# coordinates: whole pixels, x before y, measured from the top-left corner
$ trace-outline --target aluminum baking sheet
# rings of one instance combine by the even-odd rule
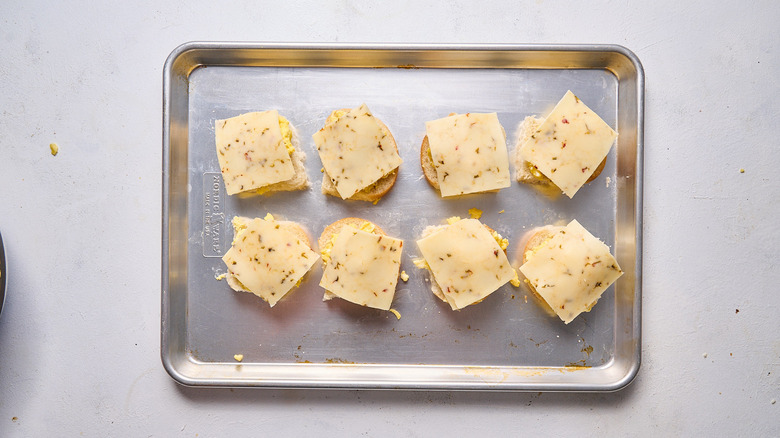
[[[166,61],[164,76],[162,315],[162,360],[169,374],[181,384],[226,386],[574,391],[609,391],[625,387],[637,373],[640,359],[642,141],[644,84],[641,64],[631,52],[619,46],[470,45],[462,46],[368,46],[219,43],[188,43],[176,49]],[[472,206],[484,211],[482,221],[510,239],[509,260],[518,259],[517,243],[532,227],[576,219],[611,247],[626,274],[606,292],[594,309],[567,325],[547,313],[530,292],[507,284],[481,303],[454,312],[431,294],[426,273],[415,268],[411,260],[420,254],[414,242],[427,225],[439,224],[451,215],[467,216]],[[424,122],[456,112],[497,112],[513,150],[518,123],[527,115],[547,113],[568,89],[573,91],[620,134],[601,175],[573,198],[551,198],[517,182],[498,193],[443,199],[425,182],[418,162]],[[268,212],[305,225],[314,240],[328,223],[350,215],[369,219],[405,242],[402,267],[411,277],[407,283],[399,282],[393,306],[403,317],[337,300],[322,302],[319,264],[307,275],[301,286],[273,308],[252,294],[234,292],[215,276],[226,271],[220,258],[229,247],[232,233],[229,220],[236,215],[263,217]],[[297,127],[306,159],[310,190],[244,199],[226,196],[215,151],[213,121],[247,112],[276,108]],[[321,164],[311,139],[333,109],[365,104],[393,131],[403,161],[395,188],[376,205],[327,197],[320,193]],[[235,362],[234,354],[243,354],[243,363]]]

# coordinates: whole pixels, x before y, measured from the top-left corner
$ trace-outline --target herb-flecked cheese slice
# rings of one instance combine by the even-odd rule
[[[605,290],[623,274],[623,272],[607,246],[589,232],[575,219],[526,257],[527,261],[519,269],[537,292],[567,325],[581,313],[590,311]]]
[[[290,155],[284,144],[277,110],[248,113],[215,122],[215,137],[218,160],[225,184],[227,194],[231,195],[242,192],[258,189],[271,184],[291,179],[294,175],[294,169]]]
[[[402,162],[391,135],[372,114],[366,105],[362,103],[360,107],[345,111],[337,111],[328,120],[325,126],[312,136],[324,168],[342,199],[346,199],[372,184],[398,167]]]
[[[526,160],[534,165],[570,198],[581,188],[606,156],[618,134],[569,90],[551,113],[525,143],[521,147],[521,153]]]
[[[330,259],[324,268],[320,286],[341,298],[360,305],[389,311],[394,295],[399,273],[403,241],[387,236],[370,233],[353,227],[345,227],[336,237],[330,252]]]
[[[464,219],[447,226],[429,236],[417,241],[418,246],[446,300],[454,310],[460,309],[483,299],[514,278],[516,274],[505,254],[487,228],[477,219]]]
[[[270,217],[266,220],[257,218],[246,224],[246,228],[241,229],[236,235],[232,246],[222,258],[230,274],[234,276],[244,288],[267,301],[272,307],[286,294],[291,290],[320,257],[296,234]]]
[[[495,113],[482,114],[474,113],[467,113],[426,122],[426,131],[441,193],[443,197],[494,190],[509,187],[510,182],[508,156],[504,132]]]

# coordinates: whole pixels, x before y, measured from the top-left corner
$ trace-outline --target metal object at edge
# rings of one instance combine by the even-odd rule
[[[639,372],[641,347],[642,177],[644,74],[640,62],[630,50],[613,45],[353,45],[192,42],[174,49],[165,65],[163,81],[163,204],[161,357],[167,372],[184,385],[318,388],[569,391],[613,391],[627,386]],[[452,214],[465,216],[471,206],[484,210],[483,221],[510,239],[509,260],[517,261],[517,244],[531,227],[577,219],[611,247],[626,274],[606,292],[594,309],[567,325],[548,315],[527,291],[506,285],[481,303],[454,313],[431,295],[425,275],[410,263],[417,252],[413,241],[426,225],[437,224]],[[552,200],[517,182],[501,192],[443,201],[426,183],[419,168],[419,143],[424,133],[424,122],[455,112],[497,112],[506,132],[510,154],[514,147],[516,125],[528,114],[545,114],[569,88],[620,133],[602,175],[572,198]],[[314,267],[301,286],[272,309],[254,295],[234,292],[214,277],[225,270],[219,257],[230,245],[230,219],[234,215],[263,216],[267,211],[302,223],[315,239],[325,224],[346,216],[359,216],[374,221],[392,235],[406,239],[402,267],[412,278],[399,284],[393,306],[403,318],[334,300],[324,304],[318,282],[322,268]],[[213,143],[213,120],[264,109],[277,109],[297,127],[307,159],[310,190],[249,199],[225,196]],[[391,128],[404,161],[395,188],[377,205],[337,200],[318,193],[322,167],[310,138],[333,109],[356,106],[364,102]],[[244,354],[241,364],[233,361],[233,354]]]
[[[2,310],[4,306],[7,284],[7,269],[6,256],[2,236],[0,233],[0,316],[2,316]]]

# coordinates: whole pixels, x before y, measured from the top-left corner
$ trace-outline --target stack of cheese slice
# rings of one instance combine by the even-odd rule
[[[334,111],[328,118],[324,127],[312,136],[324,168],[323,193],[330,194],[333,189],[343,199],[356,199],[376,201],[390,189],[395,181],[395,171],[402,162],[395,141],[387,127],[372,114],[366,105],[364,104],[356,108]],[[393,177],[375,191],[372,186],[387,176]]]
[[[526,170],[524,166],[525,162],[530,163],[531,168],[527,170],[538,179],[546,177],[571,199],[595,172],[600,172],[600,166],[614,143],[617,133],[569,90],[543,122],[539,125],[536,118],[529,117],[523,123],[526,133],[520,140],[522,144],[519,149],[516,165],[518,169],[518,180],[523,182],[523,176]],[[531,123],[535,129],[527,129]]]
[[[510,186],[509,165],[504,131],[495,113],[482,114],[474,113],[466,113],[426,122],[426,137],[421,148],[421,161],[425,176],[434,187],[438,186],[442,197],[456,196],[465,194],[497,190]],[[430,172],[430,164],[435,168],[435,183]]]
[[[517,278],[517,273],[511,266],[505,253],[489,229],[476,219],[462,219],[445,226],[434,229],[432,233],[416,242],[424,258],[426,266],[431,271],[438,288],[434,288],[434,292],[451,306],[454,311],[480,301],[508,282]]]
[[[298,285],[302,278],[320,257],[312,248],[305,233],[299,225],[293,222],[275,220],[269,213],[264,219],[258,218],[252,219],[237,217],[233,220],[235,235],[232,246],[222,258],[228,269],[227,282],[234,290],[251,292],[268,302],[272,307],[294,287]]]
[[[402,240],[385,235],[383,231],[370,222],[348,217],[328,227],[321,238],[321,249],[323,256],[324,268],[320,286],[326,289],[324,299],[328,300],[335,296],[359,305],[386,310],[390,309],[398,280],[403,244]]]
[[[299,190],[307,187],[308,183],[304,167],[305,153],[296,147],[297,139],[294,129],[287,119],[279,115],[275,109],[269,111],[248,113],[215,122],[215,139],[218,159],[227,194],[249,193],[258,194],[273,191]]]
[[[573,220],[565,227],[560,227],[548,234],[547,239],[531,248],[527,248],[523,256],[525,262],[520,268],[527,284],[540,295],[558,316],[567,324],[583,312],[589,312],[607,288],[621,276],[623,272],[605,244],[589,232],[577,221]]]

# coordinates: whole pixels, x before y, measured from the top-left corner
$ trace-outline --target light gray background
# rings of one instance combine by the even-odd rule
[[[9,292],[0,321],[0,436],[210,436],[345,432],[351,435],[445,435],[575,433],[579,436],[613,434],[780,435],[780,395],[780,279],[775,253],[780,244],[777,228],[778,154],[780,5],[773,2],[636,2],[629,6],[616,2],[534,2],[373,2],[367,1],[232,3],[225,5],[201,1],[54,5],[41,2],[2,2],[0,8],[0,224],[9,261]],[[159,361],[161,105],[162,64],[178,44],[192,40],[368,42],[559,43],[617,43],[637,53],[647,73],[644,234],[643,363],[638,377],[629,388],[615,394],[362,392],[198,389],[180,387],[167,376]],[[61,154],[52,158],[47,145],[58,142]]]

